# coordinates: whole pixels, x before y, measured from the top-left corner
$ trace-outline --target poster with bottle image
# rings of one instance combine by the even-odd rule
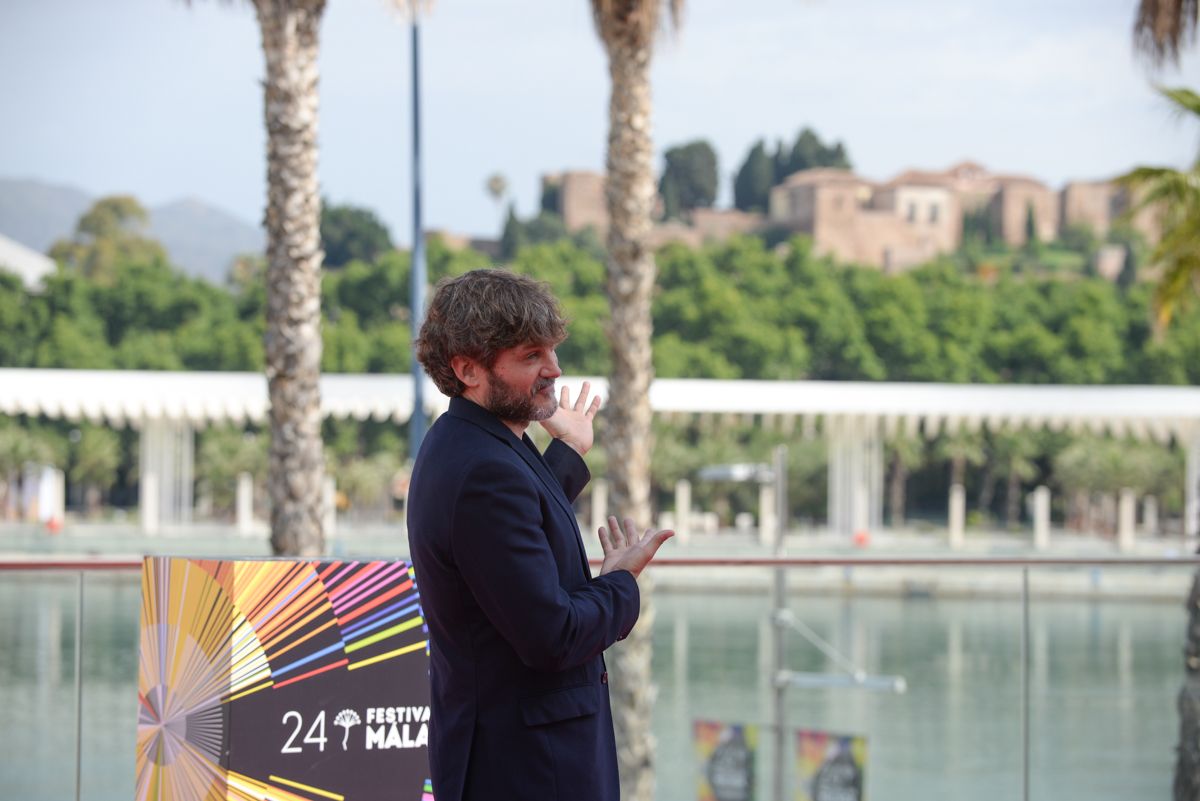
[[[755,759],[758,743],[758,726],[733,724],[723,722],[696,720],[693,727],[693,736],[699,772],[698,781],[698,801],[752,801],[755,797]]]
[[[866,737],[840,734],[814,730],[799,730],[796,737],[797,789],[796,801],[863,801],[865,797],[865,769],[867,757]]]

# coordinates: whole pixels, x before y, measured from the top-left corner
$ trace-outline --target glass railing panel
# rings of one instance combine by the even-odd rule
[[[85,587],[83,663],[84,690],[82,786],[82,801],[114,801],[134,798],[138,699],[138,666],[140,591],[140,574],[136,571],[87,573]]]
[[[1183,651],[1186,626],[1186,602],[1194,571],[1189,567],[1105,566],[1030,569],[1031,596],[1029,617],[1030,797],[1034,799],[1133,799],[1170,798],[1179,732],[1176,698],[1183,681]]]
[[[1019,580],[1012,572],[987,579],[1008,589],[1007,599],[975,600],[933,597],[920,572],[909,568],[800,568],[789,571],[787,605],[796,623],[785,632],[787,670],[801,673],[804,685],[785,692],[785,797],[796,798],[804,765],[813,768],[814,749],[833,746],[814,735],[801,742],[800,730],[866,737],[866,779],[870,796],[891,800],[966,797],[1019,797],[1021,772],[1019,647],[1020,629]],[[774,784],[772,607],[767,570],[758,588],[712,590],[675,588],[671,576],[658,569],[659,589],[656,595],[655,676],[659,689],[654,725],[659,745],[658,798],[662,801],[694,800],[704,763],[697,752],[695,721],[707,720],[758,725],[756,799],[771,799]],[[869,685],[903,678],[907,692],[843,686],[855,666],[865,672]],[[870,589],[852,595],[843,591],[861,583]],[[816,642],[840,656],[832,659]]]
[[[796,733],[801,729],[866,736],[866,797],[896,801],[936,798],[1022,798],[1025,772],[1024,709],[1029,708],[1029,798],[1062,801],[1169,797],[1178,727],[1175,699],[1183,678],[1184,604],[1194,571],[1187,565],[1034,566],[1028,569],[1031,598],[1023,605],[1021,566],[861,565],[790,568],[785,606],[795,621],[785,632],[785,668],[805,675],[805,686],[788,689],[784,704],[787,801],[801,797],[802,770],[822,761],[814,749],[830,746],[810,737],[803,752]],[[773,799],[774,641],[770,567],[655,567],[654,677],[658,694],[652,724],[658,743],[658,800],[692,801],[704,763],[697,752],[696,721],[757,725],[755,800]],[[0,572],[0,763],[5,797],[57,801],[75,796],[75,626],[78,590],[76,571]],[[137,570],[87,572],[84,584],[82,798],[97,801],[132,798],[136,741],[139,578]],[[905,693],[831,685],[819,676],[843,679],[857,667],[870,679],[904,677]],[[1028,700],[1023,694],[1022,627],[1028,613]]]
[[[80,799],[106,801],[133,797],[137,690],[137,621],[140,589],[135,571],[92,573],[54,570],[22,572],[0,571],[0,708],[4,709],[4,725],[0,727],[0,760],[5,764],[3,796],[34,801],[60,801],[76,797],[77,767],[77,698],[82,697]],[[82,694],[76,692],[76,621],[79,608],[79,581],[83,575]]]
[[[75,798],[76,713],[75,644],[78,583],[77,573],[0,573],[0,709],[4,710],[0,734],[0,760],[4,765],[4,796],[39,801],[58,801]]]

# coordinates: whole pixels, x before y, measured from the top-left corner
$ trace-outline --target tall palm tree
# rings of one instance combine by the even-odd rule
[[[1126,176],[1127,183],[1144,191],[1143,203],[1153,194],[1169,203],[1163,235],[1152,256],[1165,267],[1156,292],[1155,302],[1157,322],[1160,328],[1169,322],[1175,308],[1189,288],[1200,291],[1200,162],[1200,156],[1187,173],[1138,169]],[[1188,617],[1185,650],[1185,680],[1176,703],[1180,713],[1180,736],[1173,790],[1174,801],[1200,801],[1200,571],[1197,571],[1187,603]],[[1195,43],[1200,13],[1200,0],[1140,0],[1134,28],[1134,49],[1147,57],[1155,67],[1170,63],[1178,64],[1181,46]],[[1200,103],[1194,91],[1162,90],[1182,112],[1200,115]],[[1170,210],[1171,201],[1182,201],[1176,209]]]
[[[267,170],[268,196],[265,217],[267,236],[267,321],[264,342],[269,395],[271,438],[267,489],[271,502],[271,546],[276,554],[312,556],[323,554],[322,499],[324,464],[320,422],[319,368],[321,360],[320,272],[323,256],[319,231],[320,201],[317,176],[318,82],[319,27],[326,0],[252,0],[259,23],[266,66],[264,86],[264,116],[267,132]]]
[[[1152,206],[1161,216],[1162,235],[1149,258],[1163,268],[1155,294],[1156,322],[1160,328],[1168,325],[1176,309],[1193,295],[1200,294],[1200,153],[1189,168],[1183,171],[1165,167],[1138,167],[1118,180],[1139,198],[1133,212]],[[1187,88],[1159,88],[1160,92],[1167,98],[1180,116],[1188,116],[1200,123],[1200,95]]]
[[[900,433],[888,440],[887,444],[891,452],[889,463],[889,507],[891,518],[891,527],[902,528],[906,525],[906,493],[908,476],[912,468],[919,466],[925,459],[924,444],[918,437]]]
[[[267,134],[267,202],[264,221],[267,234],[265,362],[270,404],[270,442],[267,490],[271,503],[271,548],[276,555],[317,556],[324,552],[322,489],[325,471],[320,422],[319,370],[321,359],[320,271],[324,255],[319,232],[320,206],[317,177],[318,77],[319,28],[326,0],[251,0],[257,16],[265,61],[264,118]]]
[[[653,376],[651,349],[651,294],[657,268],[648,241],[655,195],[651,125],[650,65],[664,9],[676,25],[682,12],[683,0],[590,0],[596,28],[608,56],[611,85],[607,155],[608,265],[607,290],[611,314],[608,331],[612,357],[605,439],[611,497],[614,508],[644,524],[650,521],[651,412],[648,393]],[[642,611],[639,622],[625,642],[613,650],[613,696],[621,784],[623,798],[650,801],[654,792],[654,741],[649,731],[654,691],[651,679],[652,585],[648,571],[642,573]]]

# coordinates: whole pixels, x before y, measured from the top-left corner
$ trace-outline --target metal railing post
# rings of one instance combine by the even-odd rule
[[[75,801],[80,801],[82,785],[82,703],[83,691],[82,670],[83,632],[84,592],[84,572],[80,570],[77,574],[77,591],[75,625],[75,763]]]
[[[774,717],[773,722],[774,747],[773,800],[778,801],[785,799],[785,707],[787,683],[784,676],[786,655],[785,650],[785,613],[787,609],[786,582],[786,567],[778,564],[774,570],[772,626],[774,642],[774,654],[772,679],[774,695]],[[775,448],[773,479],[775,483],[776,518],[775,557],[780,560],[784,554],[784,540],[787,519],[786,446],[780,445]]]
[[[1029,615],[1030,606],[1029,581],[1029,567],[1022,567],[1022,611],[1020,656],[1021,660],[1021,704],[1023,800],[1029,801],[1030,795],[1030,651],[1029,638],[1030,634]]]

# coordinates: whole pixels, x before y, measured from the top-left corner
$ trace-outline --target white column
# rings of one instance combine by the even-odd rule
[[[955,484],[950,487],[949,506],[949,522],[948,543],[951,549],[959,549],[964,545],[965,523],[965,488],[960,484]]]
[[[606,526],[608,490],[608,484],[606,479],[596,479],[591,482],[591,533],[593,537],[601,526]]]
[[[139,433],[139,508],[142,532],[146,534],[159,534],[161,519],[159,500],[160,471],[159,456],[162,450],[159,441],[162,436],[162,424],[158,421],[143,421]]]
[[[865,443],[866,459],[864,481],[865,479],[866,526],[871,533],[880,531],[883,527],[883,515],[885,487],[885,463],[884,444],[881,429],[881,424],[877,421],[867,421],[865,425]]]
[[[682,545],[690,542],[692,509],[691,494],[692,487],[690,481],[682,479],[675,484],[675,530],[677,539]]]
[[[1048,549],[1050,538],[1050,520],[1051,494],[1049,489],[1044,486],[1038,486],[1033,493],[1033,508],[1034,530],[1033,542],[1035,550],[1042,551]]]
[[[253,476],[247,472],[243,472],[238,475],[236,497],[236,524],[237,532],[241,535],[249,535],[253,533]]]
[[[773,547],[776,541],[777,533],[776,504],[776,493],[774,483],[770,482],[764,482],[759,485],[759,506],[758,523],[760,544],[768,548]]]
[[[1136,495],[1133,489],[1125,488],[1120,491],[1118,507],[1117,538],[1118,549],[1122,552],[1128,552],[1134,550],[1135,538]]]
[[[1186,462],[1186,472],[1184,526],[1184,534],[1188,537],[1195,537],[1200,536],[1200,429],[1192,434],[1191,441],[1187,447]]]
[[[882,527],[884,475],[882,439],[877,421],[867,418],[829,418],[826,428],[828,455],[828,516],[830,532],[842,536],[848,540],[857,532],[877,529]]]
[[[1156,537],[1159,533],[1158,510],[1158,502],[1156,496],[1149,495],[1144,498],[1143,505],[1143,519],[1142,532],[1145,537]]]
[[[187,423],[157,419],[142,421],[139,454],[139,502],[142,512],[142,530],[149,534],[159,531],[164,524],[189,524],[192,518],[193,490],[194,433]]]
[[[188,423],[176,423],[174,427],[174,454],[176,461],[176,481],[173,500],[175,507],[173,522],[183,524],[191,524],[194,504],[194,432]]]
[[[850,537],[849,504],[845,483],[846,464],[847,460],[846,453],[847,449],[845,440],[844,421],[834,417],[827,417],[825,423],[825,432],[827,444],[827,523],[830,534]]]

